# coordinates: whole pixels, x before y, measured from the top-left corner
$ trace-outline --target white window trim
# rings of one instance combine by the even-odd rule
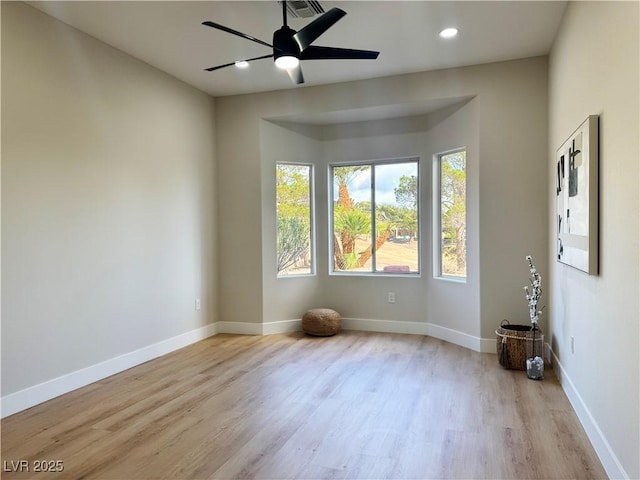
[[[444,156],[468,150],[466,146],[456,148],[440,152],[433,156],[433,166],[432,170],[433,188],[432,211],[433,217],[433,239],[432,243],[433,275],[434,279],[455,283],[467,284],[468,274],[463,277],[445,274],[442,271],[442,239],[441,196],[441,160]],[[466,171],[466,163],[465,165],[465,173]]]
[[[278,161],[276,164],[276,173],[279,165],[304,166],[309,168],[310,221],[310,250],[311,264],[310,273],[298,274],[281,274],[276,271],[276,277],[278,280],[283,279],[290,279],[310,277],[315,277],[317,273],[316,231],[315,186],[315,166],[310,163],[296,162]],[[276,269],[277,271],[277,230],[278,226],[277,215],[277,208],[276,211]],[[277,193],[276,195],[276,203],[277,201]]]
[[[330,163],[327,168],[327,179],[328,185],[327,190],[328,194],[327,198],[328,218],[328,274],[338,276],[351,276],[387,278],[395,277],[398,278],[421,278],[422,274],[422,234],[422,223],[420,214],[421,210],[420,177],[420,157],[400,157],[396,158],[392,158],[372,160],[365,160],[346,162],[338,162]],[[333,269],[334,251],[334,223],[333,202],[334,194],[333,167],[343,167],[365,165],[373,167],[377,165],[394,164],[399,163],[416,163],[417,171],[417,180],[418,196],[417,201],[418,235],[419,240],[418,247],[418,271],[403,273],[375,271],[375,250],[372,255],[372,271],[338,271]],[[371,198],[372,210],[372,231],[375,231],[375,215],[372,208],[375,204],[375,178],[374,167],[371,170],[371,184],[372,194]]]

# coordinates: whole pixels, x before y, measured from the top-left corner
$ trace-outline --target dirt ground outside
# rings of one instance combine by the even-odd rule
[[[377,251],[376,260],[377,271],[383,271],[385,266],[408,266],[411,272],[418,272],[418,249],[419,243],[413,239],[406,243],[395,242],[391,240],[386,241]],[[303,265],[289,269],[285,275],[306,275],[310,274],[310,269],[308,265]],[[366,239],[358,239],[356,242],[356,250],[360,252],[365,250],[370,241]],[[371,259],[363,267],[349,270],[354,271],[371,272]]]
[[[382,271],[385,266],[408,266],[411,272],[418,272],[418,261],[419,257],[418,250],[419,242],[413,239],[406,243],[401,243],[390,240],[386,241],[378,250],[376,254],[376,265],[377,271]],[[365,250],[367,242],[358,240],[356,243],[356,248],[359,252]],[[363,268],[355,269],[350,271],[371,271],[371,260],[369,260]]]

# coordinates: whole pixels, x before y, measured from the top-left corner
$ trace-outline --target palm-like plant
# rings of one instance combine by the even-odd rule
[[[343,270],[349,269],[355,267],[357,262],[356,248],[355,244],[356,240],[359,235],[368,235],[371,231],[371,222],[370,215],[366,212],[359,209],[350,207],[348,208],[339,205],[335,207],[334,219],[334,248],[336,268]]]

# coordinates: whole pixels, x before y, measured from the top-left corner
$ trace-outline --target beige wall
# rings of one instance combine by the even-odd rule
[[[216,99],[216,127],[218,135],[219,185],[220,218],[221,284],[220,320],[262,323],[276,319],[264,317],[262,306],[266,301],[264,279],[273,273],[263,271],[263,193],[263,165],[260,149],[260,119],[454,98],[475,96],[478,152],[478,236],[480,326],[478,333],[483,339],[495,338],[494,330],[503,318],[521,322],[529,320],[521,288],[527,281],[526,254],[542,259],[547,257],[547,188],[546,184],[547,106],[547,59],[541,57],[524,60],[346,83]],[[379,279],[353,280],[348,286],[357,290],[354,298],[378,297],[390,288]],[[383,315],[387,320],[394,320],[395,314],[387,310]],[[404,279],[398,279],[396,292],[402,292]],[[432,296],[434,290],[421,293]],[[331,282],[346,282],[339,278]]]
[[[306,136],[300,127],[293,126],[294,131],[264,121],[261,130],[263,237],[263,317],[265,322],[300,318],[307,308],[324,306],[336,309],[346,318],[387,320],[424,323],[429,319],[434,324],[478,337],[480,332],[478,272],[478,147],[475,102],[446,109],[444,117],[440,111],[431,114],[435,121],[424,116],[344,125],[342,130],[338,126],[315,128]],[[382,159],[386,158],[418,158],[420,163],[420,181],[423,186],[421,199],[422,277],[329,276],[328,225],[328,170],[331,163]],[[432,158],[438,153],[459,147],[467,147],[469,219],[468,224],[469,277],[465,284],[433,279],[431,256],[432,249],[431,208]],[[275,162],[284,161],[312,163],[315,167],[317,244],[317,275],[310,277],[275,278]],[[333,139],[330,130],[360,132],[376,131],[375,135],[363,134],[358,136]],[[396,292],[397,300],[394,305],[387,302],[388,291]],[[400,124],[407,133],[395,133]],[[423,131],[425,125],[432,127]]]
[[[386,133],[376,121],[377,134],[323,141],[322,165],[325,175],[330,164],[334,163],[396,158],[419,158],[421,194],[420,199],[421,276],[405,278],[337,275],[329,277],[324,285],[327,302],[347,317],[356,318],[428,323],[452,329],[476,337],[480,337],[478,249],[478,197],[479,165],[477,133],[478,129],[474,100],[459,108],[424,131],[415,131],[414,124],[431,122],[416,118],[402,119],[408,133]],[[433,278],[432,175],[433,157],[439,153],[461,147],[467,148],[468,228],[467,232],[468,254],[468,276],[466,284]],[[396,303],[389,304],[386,297],[389,291],[396,293]],[[387,122],[392,131],[400,120],[396,119]],[[320,260],[327,271],[328,258],[324,257]],[[329,222],[326,215],[320,219],[325,225]]]
[[[552,52],[547,93],[547,59],[539,58],[261,94],[222,98],[215,102],[206,95],[23,4],[2,1],[2,394],[6,395],[218,321],[261,323],[296,318],[309,302],[328,302],[345,291],[354,299],[373,299],[369,305],[343,298],[335,305],[356,317],[429,322],[490,340],[502,317],[521,323],[528,319],[521,289],[526,280],[525,254],[550,261],[536,263],[550,285],[548,299],[551,341],[564,383],[610,473],[639,478],[639,350],[638,157],[638,3],[571,3]],[[329,278],[326,265],[319,263],[317,278],[275,280],[274,265],[273,166],[280,159],[311,161],[322,167],[330,160],[415,154],[427,159],[444,145],[461,141],[476,148],[469,230],[476,230],[470,246],[470,282],[462,287],[433,281],[427,251],[421,279]],[[601,115],[600,275],[591,277],[558,264],[554,261],[553,197],[554,150],[583,119],[594,113]],[[324,142],[286,132],[262,119],[462,97],[476,97],[464,110],[429,128],[360,139],[335,137]],[[404,295],[417,298],[395,310],[379,300],[392,288],[400,300]],[[318,259],[327,259],[326,222],[318,223]],[[321,189],[318,193],[318,218],[327,220]],[[326,189],[326,168],[315,171]],[[194,311],[194,297],[202,297],[202,311]],[[460,308],[454,316],[446,306],[456,302]],[[575,337],[576,353],[570,354],[569,337]]]
[[[550,57],[550,99],[548,169],[549,185],[553,185],[555,177],[554,152],[590,114],[600,115],[600,275],[591,276],[555,262],[556,231],[549,226],[550,258],[549,266],[551,288],[548,300],[553,349],[567,390],[610,475],[614,477],[640,478],[640,400],[638,375],[640,343],[638,290],[639,238],[639,95],[639,10],[637,2],[576,2],[569,5]],[[549,215],[555,215],[555,190],[549,190]],[[575,353],[571,354],[570,339],[575,337]]]
[[[266,121],[261,121],[260,132],[262,179],[262,264],[263,306],[262,317],[264,322],[300,319],[307,309],[322,306],[324,301],[321,280],[324,276],[322,264],[316,266],[319,273],[313,276],[296,276],[276,278],[277,265],[276,258],[276,163],[281,162],[303,163],[312,165],[317,180],[322,173],[317,167],[320,148],[317,140]],[[322,200],[319,196],[316,188],[315,196],[316,211],[322,208]],[[322,237],[316,232],[315,238],[321,241]]]
[[[534,201],[545,182],[547,63],[545,57],[325,86],[216,99],[215,127],[211,124],[213,101],[203,94],[22,4],[3,5],[3,82],[3,115],[11,120],[3,128],[3,275],[4,343],[7,393],[216,321],[260,323],[297,318],[305,305],[339,298],[338,306],[354,317],[429,323],[490,340],[500,320],[527,321],[520,285],[526,281],[524,255],[546,256],[546,201]],[[321,166],[336,157],[418,155],[428,164],[432,155],[455,144],[469,146],[473,155],[470,214],[470,280],[464,287],[431,279],[430,246],[425,247],[422,279],[355,279],[328,277],[326,262],[318,263],[318,278],[275,280],[273,271],[273,222],[271,182],[274,162],[287,152],[276,145],[278,128],[262,119],[457,98],[475,98],[465,109],[427,127],[370,136],[365,141],[334,134],[324,141],[297,136],[294,153],[318,151]],[[35,358],[45,366],[24,375],[19,365],[28,357],[24,347],[36,332],[52,340]],[[319,190],[318,254],[320,260],[327,258],[326,206]],[[384,302],[386,291],[396,291],[398,302],[394,308]],[[193,311],[194,297],[203,297],[203,311]],[[430,226],[430,211],[424,208],[423,228]],[[326,189],[326,171],[315,171]],[[447,306],[453,303],[460,307],[454,315]],[[422,169],[429,185],[430,167]]]
[[[75,30],[22,3],[2,2],[2,395],[6,395],[210,324],[217,319],[217,292],[214,103],[210,97],[161,72]],[[194,297],[202,298],[202,310],[195,312]]]
[[[217,99],[213,126],[213,100],[195,90],[24,5],[3,3],[3,190],[3,393],[10,393],[217,321],[259,323],[297,318],[304,307],[349,292],[353,298],[371,298],[370,304],[342,299],[337,305],[355,317],[427,322],[490,339],[500,318],[523,318],[520,285],[524,273],[519,261],[527,253],[547,252],[538,227],[545,222],[546,210],[538,203],[525,200],[535,194],[545,170],[538,163],[545,142],[546,58],[541,58],[318,87]],[[340,279],[326,275],[327,264],[318,263],[318,278],[276,281],[271,271],[273,247],[270,181],[279,152],[267,131],[277,129],[264,118],[476,96],[466,110],[422,131],[415,129],[367,138],[366,144],[338,135],[324,142],[298,136],[296,151],[314,151],[332,160],[337,149],[348,156],[368,149],[372,157],[409,154],[408,145],[424,159],[454,143],[475,146],[471,213],[470,280],[466,286],[433,282],[427,246],[422,279]],[[325,221],[318,223],[318,251],[320,260],[327,258]],[[393,308],[383,301],[387,290],[410,300]],[[326,205],[318,192],[318,214],[326,220]],[[30,338],[48,339],[34,354]],[[467,306],[454,315],[446,306],[454,302]],[[202,297],[203,310],[195,313],[193,305],[195,297]],[[326,170],[315,171],[326,188]],[[428,183],[431,169],[422,168]]]

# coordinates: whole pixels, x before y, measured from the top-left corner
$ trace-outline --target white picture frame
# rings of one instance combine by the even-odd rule
[[[592,275],[598,275],[598,212],[599,190],[598,186],[599,156],[599,115],[590,115],[571,135],[556,152],[556,195],[557,261]]]

